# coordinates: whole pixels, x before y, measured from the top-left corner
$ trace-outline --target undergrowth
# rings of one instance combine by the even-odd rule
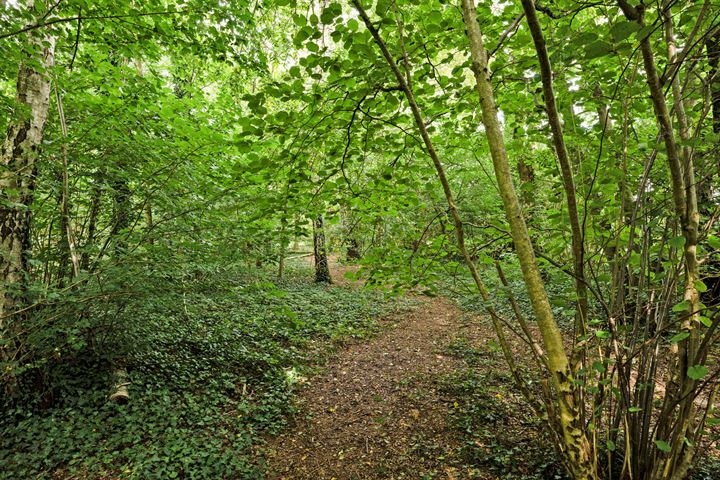
[[[297,261],[288,265],[285,280],[277,282],[272,273],[238,266],[186,270],[175,275],[163,274],[164,281],[144,287],[143,295],[115,310],[101,304],[93,308],[92,315],[115,316],[112,328],[93,333],[94,340],[67,357],[55,359],[45,372],[52,400],[48,406],[30,396],[19,401],[5,401],[0,416],[0,479],[58,478],[189,479],[262,478],[264,468],[256,451],[263,433],[281,429],[292,410],[292,392],[305,367],[317,361],[336,339],[370,336],[377,328],[375,320],[388,306],[380,295],[368,292],[314,284],[308,263]],[[131,399],[125,406],[108,402],[110,362],[121,358],[128,367]]]
[[[467,338],[458,336],[446,348],[447,353],[463,361],[465,368],[444,377],[441,382],[441,389],[456,402],[450,413],[450,424],[460,436],[461,444],[458,454],[466,471],[477,472],[477,477],[484,478],[483,473],[491,472],[496,478],[511,480],[554,480],[567,478],[556,452],[548,447],[550,443],[543,431],[541,421],[534,414],[520,393],[514,390],[514,382],[509,372],[498,343],[493,339],[487,339],[481,348]],[[717,454],[717,435],[711,433],[711,448],[701,451],[696,463],[689,472],[688,480],[714,480],[720,478],[720,458]],[[470,304],[463,306],[472,312],[477,309]]]
[[[455,400],[450,416],[450,424],[458,433],[461,439],[458,457],[472,471],[493,473],[497,478],[519,480],[545,480],[566,478],[556,455],[548,449],[548,442],[543,436],[541,423],[512,388],[512,380],[502,365],[498,346],[492,340],[488,341],[486,349],[477,348],[467,339],[458,337],[448,347],[446,352],[463,360],[467,367],[443,378],[441,387],[446,394]],[[488,364],[494,365],[491,369],[486,368]]]

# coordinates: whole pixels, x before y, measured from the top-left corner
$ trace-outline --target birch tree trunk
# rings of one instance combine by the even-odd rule
[[[24,300],[28,273],[28,253],[30,249],[31,205],[34,199],[34,187],[36,171],[36,161],[40,152],[45,124],[48,116],[51,86],[49,70],[54,66],[55,39],[51,36],[43,35],[40,30],[33,30],[30,34],[22,63],[17,76],[16,105],[14,116],[10,121],[0,154],[0,337],[9,338],[13,329],[10,316]],[[14,356],[10,344],[3,347],[1,359],[6,361]],[[34,8],[30,2],[29,8]]]

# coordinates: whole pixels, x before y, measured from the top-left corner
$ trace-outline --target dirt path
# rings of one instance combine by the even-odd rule
[[[346,479],[467,478],[463,473],[451,466],[457,447],[454,433],[447,425],[448,411],[453,408],[453,399],[443,398],[438,382],[443,376],[461,367],[460,360],[445,354],[447,345],[458,335],[479,338],[488,334],[482,326],[463,321],[463,313],[447,299],[423,299],[421,305],[413,311],[400,314],[392,320],[396,323],[370,342],[352,345],[337,354],[323,373],[313,378],[300,394],[303,414],[285,433],[273,440],[269,446],[270,479]]]

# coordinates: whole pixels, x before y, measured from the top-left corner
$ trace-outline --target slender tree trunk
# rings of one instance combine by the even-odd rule
[[[533,206],[533,195],[531,190],[533,186],[535,176],[533,168],[531,165],[527,164],[524,158],[520,157],[517,162],[517,167],[520,181],[522,186],[521,197],[526,206]]]
[[[346,260],[351,261],[357,260],[361,258],[360,248],[360,244],[354,232],[355,226],[351,218],[347,213],[345,209],[341,209],[343,232],[344,237],[343,242],[346,247]]]
[[[701,311],[699,293],[696,286],[700,278],[697,251],[699,220],[693,162],[691,156],[685,157],[677,145],[670,115],[657,71],[649,33],[639,43],[654,111],[665,146],[672,183],[672,191],[676,217],[680,225],[685,242],[684,247],[685,280],[684,299],[687,305],[681,327],[691,335],[678,343],[677,361],[673,373],[672,384],[668,389],[660,416],[669,420],[659,424],[656,433],[657,440],[672,441],[670,454],[658,458],[653,467],[652,478],[676,478],[678,472],[683,471],[687,452],[694,449],[683,443],[692,422],[688,421],[693,413],[693,401],[681,401],[690,396],[697,383],[686,375],[686,371],[697,361],[696,354],[699,317]],[[625,0],[619,0],[619,5],[627,19],[644,26],[645,5],[641,4],[634,7]],[[672,426],[669,419],[677,406],[677,426]],[[681,136],[684,127],[680,124]],[[671,432],[678,427],[680,431]]]
[[[520,182],[520,197],[524,207],[532,207],[534,204],[534,186],[535,174],[533,166],[527,163],[524,155],[519,155],[517,161],[517,169]],[[518,145],[522,148],[523,139],[518,134],[520,128],[516,126],[513,130],[512,139],[513,144]]]
[[[706,44],[708,63],[710,67],[708,75],[710,82],[710,88],[712,107],[712,124],[713,132],[720,133],[720,71],[719,67],[720,59],[720,33],[718,33],[707,40]],[[720,170],[720,165],[717,166]]]
[[[584,233],[581,226],[577,203],[575,183],[558,111],[552,81],[552,70],[541,26],[538,19],[533,0],[522,0],[525,15],[535,46],[540,67],[545,103],[545,108],[552,133],[554,146],[559,163],[567,202],[572,239],[573,266],[577,299],[577,306],[575,319],[577,331],[584,337],[587,333],[587,315],[588,303],[586,283],[584,271]]]
[[[561,448],[566,466],[573,478],[580,480],[599,478],[590,445],[580,422],[580,408],[577,404],[573,376],[563,344],[561,333],[553,314],[541,276],[513,182],[489,75],[487,56],[482,37],[473,0],[461,0],[462,11],[471,53],[472,67],[481,104],[483,120],[497,180],[525,283],[547,354],[547,360],[557,393],[557,409],[562,441]]]
[[[278,262],[278,271],[277,275],[279,279],[282,279],[284,275],[285,265],[285,261],[287,253],[288,242],[287,233],[287,222],[288,224],[286,213],[283,213],[281,218],[280,241],[280,248]],[[285,207],[287,207],[287,203],[286,201]]]
[[[70,249],[67,235],[65,233],[69,230],[68,219],[65,209],[65,198],[63,190],[63,171],[57,170],[55,177],[55,181],[60,187],[60,191],[58,196],[57,203],[59,213],[58,250],[58,255],[57,259],[58,263],[57,278],[56,284],[58,288],[64,288],[67,275],[67,269],[69,262],[70,255],[69,253]]]
[[[50,70],[54,64],[55,38],[43,35],[38,31],[32,31],[29,40],[33,53],[28,52],[25,60],[20,67],[17,80],[15,117],[10,120],[0,155],[0,260],[0,338],[11,338],[8,331],[13,329],[8,317],[23,302],[29,273],[27,261],[31,243],[30,231],[31,225],[31,205],[33,201],[37,159],[41,148],[44,127],[48,116],[50,93]],[[0,348],[0,360],[8,360],[14,356],[13,347],[7,344]]]
[[[412,112],[415,123],[420,134],[427,152],[433,162],[439,180],[443,188],[449,211],[453,219],[454,227],[458,248],[481,296],[486,303],[485,309],[493,321],[493,326],[506,361],[510,369],[516,384],[537,414],[541,417],[544,413],[540,405],[536,402],[534,397],[526,387],[526,383],[517,367],[516,363],[505,336],[500,317],[490,304],[491,299],[490,294],[479,275],[476,265],[465,244],[465,236],[463,224],[441,161],[437,153],[422,116],[422,113],[416,101],[411,87],[406,78],[411,77],[409,63],[405,61],[406,76],[404,76],[367,14],[358,0],[352,0],[353,4],[381,51],[388,65],[393,72],[404,94]],[[533,352],[536,356],[536,360],[545,364],[546,360],[539,348],[533,348]],[[528,339],[528,343],[534,347],[537,346],[532,339]],[[550,432],[555,435],[555,431],[551,426]],[[406,52],[403,50],[403,57],[407,58]]]
[[[69,170],[68,132],[61,93],[56,85],[55,94],[63,137],[62,152],[62,160],[60,180],[61,186],[61,203],[60,213],[61,219],[61,241],[63,258],[59,259],[64,265],[69,258],[71,264],[73,277],[78,277],[80,269],[80,264],[77,252],[74,230],[71,217],[71,206],[69,186]],[[62,281],[62,277],[58,280]]]
[[[351,235],[347,241],[347,246],[346,259],[349,261],[353,261],[357,260],[361,258],[360,245],[357,239]]]
[[[686,113],[685,104],[683,100],[680,82],[681,77],[680,73],[681,69],[678,66],[671,80],[671,85],[674,111],[677,122],[680,139],[685,142],[690,139],[690,130]],[[662,11],[663,23],[667,48],[668,63],[674,66],[678,61],[677,48],[674,33],[673,19],[671,13],[671,7],[674,2],[666,0],[663,4]],[[684,145],[679,152],[683,164],[686,166],[691,154],[689,145]]]
[[[131,224],[131,193],[127,179],[121,175],[114,178],[112,182],[113,196],[113,225],[111,230],[110,237],[114,242],[114,253],[116,260],[121,260],[123,256],[127,253],[127,230]],[[130,385],[129,377],[126,368],[124,358],[112,360],[111,370],[113,382],[111,392],[109,395],[108,400],[118,403],[126,403],[129,399],[129,394],[128,385]]]
[[[720,134],[720,33],[717,33],[706,40],[706,50],[709,69],[707,79],[710,96],[712,119],[712,129],[715,134]],[[718,174],[720,173],[720,155],[711,155],[706,161],[710,165],[706,165],[704,178],[702,182],[698,187],[699,204],[704,214],[710,214],[713,209],[713,186],[717,185]]]
[[[103,176],[100,172],[96,172],[91,194],[91,202],[88,222],[87,233],[81,258],[81,269],[87,271],[90,265],[90,249],[94,244],[97,225],[97,220],[100,210],[102,195],[102,188],[101,183]]]
[[[115,177],[112,182],[113,198],[113,224],[110,235],[114,237],[115,252],[116,256],[122,255],[125,251],[127,247],[127,229],[131,223],[131,194],[127,179],[120,177]]]
[[[330,273],[325,239],[324,222],[322,215],[318,215],[313,222],[313,240],[314,250],[315,272],[315,281],[319,283],[332,283],[332,279]]]

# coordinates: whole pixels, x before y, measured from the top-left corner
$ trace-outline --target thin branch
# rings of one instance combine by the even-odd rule
[[[176,10],[172,11],[148,12],[136,14],[116,15],[91,15],[83,16],[79,14],[79,16],[58,18],[41,23],[30,25],[18,30],[6,33],[0,34],[0,39],[8,38],[14,36],[30,31],[56,24],[72,22],[82,20],[92,20],[115,19],[130,18],[150,16],[175,15],[189,12],[189,10]]]

